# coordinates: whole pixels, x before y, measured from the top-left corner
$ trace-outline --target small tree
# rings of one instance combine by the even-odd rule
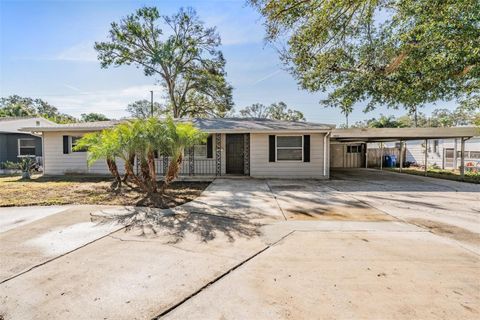
[[[73,150],[88,150],[87,163],[90,166],[97,161],[101,159],[105,159],[108,168],[115,180],[111,187],[114,190],[120,189],[122,184],[122,179],[119,173],[116,162],[116,158],[120,155],[120,148],[117,131],[108,129],[101,132],[88,133],[78,140]]]
[[[205,141],[208,136],[194,127],[189,123],[181,123],[177,124],[170,118],[163,120],[156,118],[139,119],[122,123],[110,129],[103,130],[102,132],[87,134],[77,141],[76,149],[86,148],[88,152],[88,164],[91,165],[100,159],[106,159],[108,167],[115,179],[112,189],[119,189],[122,184],[122,179],[117,169],[116,159],[122,159],[125,163],[125,174],[128,179],[150,197],[154,197],[158,195],[155,161],[155,152],[171,157],[170,163],[161,192],[178,176],[179,167],[183,159],[184,150]],[[135,158],[141,171],[135,172],[134,167]]]
[[[126,110],[132,117],[142,119],[146,119],[152,116],[161,116],[166,113],[166,110],[162,107],[160,103],[154,101],[153,108],[153,115],[152,114],[151,102],[147,100],[138,100],[128,105]]]
[[[253,104],[244,108],[239,111],[241,117],[250,118],[270,119],[290,121],[305,121],[305,118],[302,112],[292,109],[287,107],[286,103],[282,102],[273,103],[268,107],[262,104],[258,103]]]
[[[162,191],[175,179],[178,177],[180,165],[183,159],[183,154],[185,150],[197,144],[203,143],[207,138],[207,134],[198,130],[190,123],[182,123],[175,125],[171,119],[167,120],[168,132],[168,139],[167,139],[164,152],[168,155],[172,157],[167,171],[165,175]]]
[[[104,115],[99,113],[89,113],[87,114],[81,114],[81,116],[80,120],[83,122],[89,122],[102,121],[106,121],[111,120]]]

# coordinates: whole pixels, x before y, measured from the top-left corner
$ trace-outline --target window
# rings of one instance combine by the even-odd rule
[[[76,150],[73,148],[76,146],[77,140],[78,140],[82,137],[71,137],[71,148],[72,152],[84,152],[88,151],[86,149],[82,149]]]
[[[303,136],[276,136],[276,157],[277,161],[303,161]]]
[[[470,151],[470,158],[475,159],[480,159],[480,151]]]
[[[21,156],[34,155],[36,154],[35,139],[18,139],[18,155]]]
[[[361,146],[355,145],[351,146],[347,146],[347,153],[361,153]]]
[[[200,145],[195,145],[194,148],[194,155],[195,157],[206,158],[207,156],[207,146],[206,144],[202,144]]]

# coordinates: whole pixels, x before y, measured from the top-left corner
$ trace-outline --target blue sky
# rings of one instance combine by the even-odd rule
[[[228,80],[234,87],[233,95],[236,110],[257,102],[265,104],[281,101],[303,112],[309,121],[339,124],[344,122],[344,118],[337,109],[323,108],[318,102],[327,95],[323,93],[312,94],[299,89],[294,79],[283,69],[275,49],[263,41],[264,31],[260,15],[247,5],[244,0],[165,1],[161,0],[120,1],[116,0],[88,1],[18,1],[0,0],[0,97],[15,94],[43,99],[56,106],[63,112],[78,116],[82,113],[99,112],[113,118],[126,116],[125,108],[129,103],[139,99],[149,99],[149,91],[153,89],[158,99],[162,94],[160,86],[155,85],[157,79],[143,76],[142,71],[132,66],[105,69],[101,69],[93,49],[94,42],[105,40],[111,23],[143,6],[156,5],[162,14],[173,14],[181,7],[194,7],[201,18],[208,26],[216,26],[222,38],[222,50],[227,61]],[[362,113],[360,104],[350,118],[350,123],[383,114],[401,115],[403,111],[380,108],[368,114]],[[423,110],[428,114],[436,107],[454,108],[456,103],[449,102],[428,106]]]

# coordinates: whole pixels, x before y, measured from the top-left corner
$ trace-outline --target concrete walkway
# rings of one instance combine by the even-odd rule
[[[361,170],[354,173],[347,171],[337,172],[332,181],[229,179],[216,179],[196,201],[171,210],[77,206],[20,224],[0,234],[1,265],[0,314],[6,319],[147,319],[154,318],[221,319],[284,319],[317,318],[337,319],[368,318],[477,319],[480,314],[480,262],[475,241],[479,227],[476,186],[439,183],[397,174]],[[432,227],[432,221],[445,223],[451,229]]]

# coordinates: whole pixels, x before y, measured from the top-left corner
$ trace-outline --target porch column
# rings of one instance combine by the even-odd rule
[[[169,160],[167,155],[163,155],[163,159],[162,163],[163,169],[163,175],[165,175],[167,173],[169,164]]]
[[[195,175],[195,165],[194,152],[194,148],[193,146],[189,148],[189,175],[191,176]]]
[[[425,139],[425,145],[424,162],[424,175],[427,176],[428,174],[428,139]]]
[[[381,145],[380,160],[380,170],[383,170],[383,163],[384,149],[383,142],[381,142],[380,145]]]
[[[368,168],[368,148],[367,143],[364,144],[365,150],[364,154],[365,158],[365,168]]]
[[[215,135],[216,147],[216,176],[220,176],[221,174],[221,135],[220,133],[216,133]]]
[[[399,164],[399,170],[401,173],[403,168],[403,164],[404,158],[403,160],[404,150],[404,143],[401,139],[400,141],[400,152],[399,159],[400,163]]]
[[[456,170],[458,167],[458,158],[457,160],[458,156],[457,157],[458,149],[458,142],[456,137],[454,140],[454,151],[453,168]]]
[[[244,175],[250,176],[250,135],[251,134],[248,133],[244,134]]]

